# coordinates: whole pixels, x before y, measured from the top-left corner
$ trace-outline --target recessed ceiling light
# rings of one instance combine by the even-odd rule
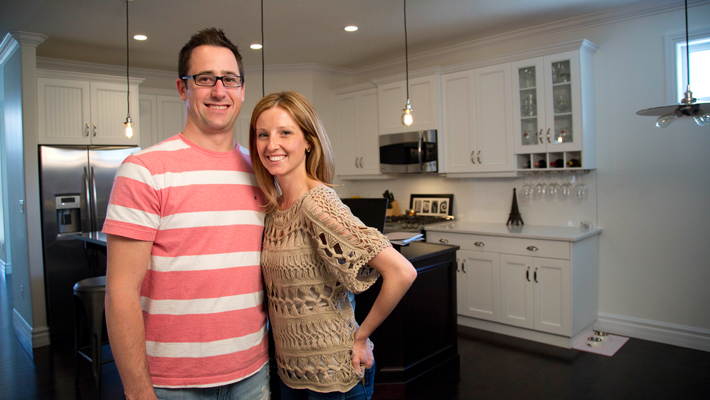
[[[358,30],[358,27],[356,26],[346,26],[344,29],[344,30],[349,32],[353,32]]]
[[[136,40],[142,41],[147,40],[147,36],[145,35],[137,34],[139,35],[135,35],[134,38]]]
[[[257,50],[262,48],[263,46],[260,44],[254,44],[250,45],[250,48],[253,49]]]

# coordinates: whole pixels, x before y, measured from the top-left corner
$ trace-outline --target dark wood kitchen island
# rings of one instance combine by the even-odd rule
[[[414,242],[398,249],[413,265],[418,273],[417,279],[392,313],[371,336],[376,363],[375,386],[373,399],[408,399],[421,396],[440,387],[446,387],[458,381],[460,365],[457,341],[456,302],[456,252],[460,247],[420,242]],[[356,320],[363,321],[381,288],[381,278],[375,285],[363,293],[356,296]]]

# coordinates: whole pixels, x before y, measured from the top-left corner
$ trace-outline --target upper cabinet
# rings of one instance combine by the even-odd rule
[[[384,134],[399,133],[423,130],[435,130],[440,128],[439,106],[441,97],[440,82],[440,74],[435,74],[409,79],[409,97],[412,108],[413,122],[411,126],[404,125],[401,118],[407,102],[407,85],[405,80],[378,85],[379,133]]]
[[[378,129],[378,91],[374,88],[363,89],[338,94],[336,98],[337,122],[337,129],[333,144],[336,154],[336,175],[341,176],[367,176],[371,177],[380,175]]]
[[[563,169],[585,169],[596,168],[595,145],[594,141],[593,84],[591,53],[582,46],[582,49],[513,62],[514,104],[516,170]]]
[[[490,172],[513,171],[512,105],[510,64],[502,64],[442,75],[443,97],[442,103],[444,146],[444,172],[451,173]]]
[[[184,128],[186,116],[185,102],[176,94],[171,95],[165,94],[140,94],[139,100],[140,104],[140,117],[143,128],[141,132],[141,147],[146,148],[171,137],[181,132]]]
[[[131,117],[134,122],[133,128],[134,134],[132,138],[126,138],[124,122],[128,113],[126,84],[118,83],[117,79],[102,80],[100,76],[62,73],[57,78],[52,71],[41,71],[38,75],[38,94],[39,144],[118,145],[140,145],[140,126],[138,91],[138,82],[134,79],[131,84],[129,101],[132,112]]]

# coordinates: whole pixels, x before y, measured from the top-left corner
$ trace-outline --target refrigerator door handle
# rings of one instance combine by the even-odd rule
[[[97,202],[97,191],[96,186],[95,175],[93,165],[91,168],[91,174],[92,198],[90,211],[91,227],[91,232],[97,231],[99,229],[98,225],[97,210],[98,207]]]
[[[84,187],[86,195],[86,210],[89,217],[89,223],[88,232],[93,232],[93,220],[91,202],[91,194],[89,181],[90,181],[89,173],[87,167],[84,167]]]

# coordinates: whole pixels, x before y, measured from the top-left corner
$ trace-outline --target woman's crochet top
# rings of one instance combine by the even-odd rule
[[[354,312],[347,292],[359,293],[370,287],[379,278],[379,273],[365,264],[391,243],[375,229],[366,227],[340,200],[334,190],[326,186],[319,186],[307,192],[287,210],[272,212],[266,216],[261,263],[265,284],[279,376],[289,387],[297,389],[304,388],[319,392],[347,392],[364,376],[355,370],[352,364],[352,350],[355,333],[359,327],[354,317]]]

